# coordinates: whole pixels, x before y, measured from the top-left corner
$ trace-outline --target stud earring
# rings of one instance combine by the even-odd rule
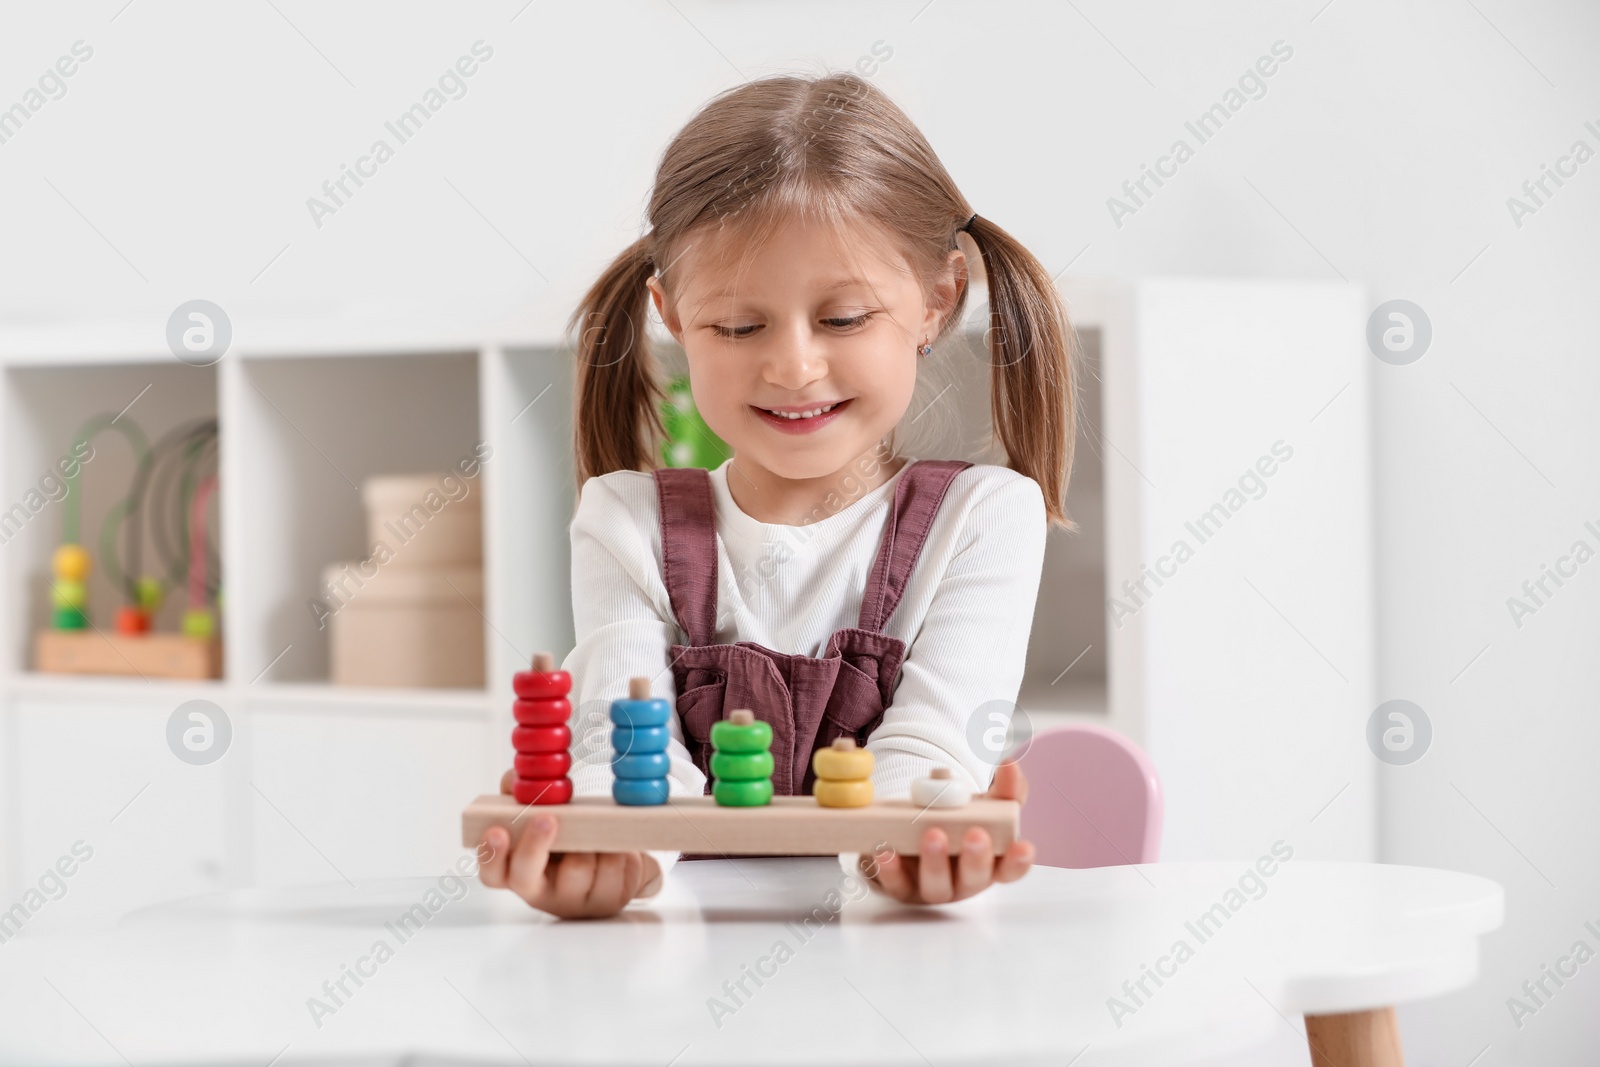
[[[919,356],[925,357],[931,354],[932,348],[929,338],[925,336],[924,343],[917,349]]]

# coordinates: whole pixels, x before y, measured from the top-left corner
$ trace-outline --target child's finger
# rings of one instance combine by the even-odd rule
[[[947,836],[941,828],[931,828],[923,834],[921,853],[919,857],[919,888],[921,899],[927,903],[947,903],[953,898],[952,881]]]
[[[532,822],[523,832],[509,858],[507,878],[507,886],[535,907],[543,897],[546,889],[546,869],[549,863],[551,845],[555,838],[557,830],[553,816],[541,814],[535,817]]]
[[[624,896],[626,869],[626,853],[605,853],[597,857],[594,879],[585,899],[585,910],[592,914],[604,914],[614,912],[620,906],[619,901]]]
[[[985,830],[973,826],[964,835],[957,863],[956,880],[954,899],[959,900],[973,895],[988,887],[992,881],[994,862],[991,838]]]
[[[995,869],[994,878],[996,882],[1013,882],[1024,876],[1031,867],[1035,856],[1035,849],[1031,842],[1018,841],[1012,843],[1003,854]]]
[[[1024,803],[1028,792],[1028,784],[1019,763],[1013,760],[1008,760],[1000,764],[997,768],[995,776],[986,795],[998,799],[1009,799]]]
[[[479,859],[478,872],[481,882],[486,886],[493,888],[504,888],[506,884],[507,870],[507,855],[510,849],[510,834],[504,827],[492,826],[485,833],[479,844],[477,852]]]
[[[908,865],[898,854],[888,853],[876,858],[877,870],[876,882],[880,889],[892,898],[903,902],[910,901],[915,895],[914,872],[908,870]]]
[[[623,876],[624,904],[638,896],[643,887],[647,877],[645,858],[642,852],[631,852],[623,854]]]
[[[553,898],[566,909],[580,912],[588,897],[594,881],[597,855],[593,853],[568,853],[563,856],[555,874],[553,886]]]

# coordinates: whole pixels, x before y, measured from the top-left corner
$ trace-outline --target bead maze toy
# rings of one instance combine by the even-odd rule
[[[845,737],[812,754],[817,783],[812,796],[772,796],[772,728],[745,708],[712,725],[711,796],[670,796],[667,751],[672,710],[667,701],[650,697],[650,679],[631,678],[628,697],[611,702],[613,786],[611,796],[573,796],[570,783],[569,673],[555,670],[553,657],[540,652],[530,669],[514,677],[516,772],[512,795],[481,795],[462,812],[463,846],[475,848],[490,825],[507,826],[514,840],[531,820],[524,818],[536,806],[551,805],[558,827],[553,850],[571,852],[670,850],[719,853],[732,856],[781,852],[793,855],[833,855],[845,852],[872,853],[887,847],[902,855],[917,855],[924,831],[937,826],[954,842],[972,825],[987,829],[996,855],[1019,838],[1019,802],[972,795],[953,780],[948,768],[935,768],[930,777],[912,782],[912,800],[874,800],[872,786],[873,755]]]
[[[123,591],[124,603],[116,610],[112,633],[93,625],[87,587],[94,560],[79,540],[81,465],[67,474],[62,541],[52,556],[52,625],[35,636],[35,667],[43,672],[204,679],[221,677],[221,646],[211,602],[221,603],[215,537],[208,536],[207,513],[216,489],[217,421],[210,418],[176,429],[151,448],[135,422],[121,413],[90,418],[75,436],[74,454],[82,454],[96,435],[115,428],[126,439],[137,465],[128,495],[108,509],[101,530],[100,556],[109,579]],[[188,602],[177,633],[154,632],[152,625],[169,583],[187,588]],[[165,577],[140,573],[145,526],[166,569]],[[126,567],[118,541],[126,541]]]

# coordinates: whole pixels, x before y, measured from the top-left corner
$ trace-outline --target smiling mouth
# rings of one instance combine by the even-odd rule
[[[849,401],[839,401],[807,409],[793,410],[784,410],[768,408],[757,408],[765,413],[778,418],[788,419],[792,421],[816,417],[834,410]]]

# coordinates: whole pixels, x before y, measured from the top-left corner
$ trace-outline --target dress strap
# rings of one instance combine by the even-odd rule
[[[972,463],[965,461],[915,461],[901,474],[879,548],[864,591],[858,625],[861,630],[880,632],[896,608],[908,583],[941,502],[953,478]]]
[[[712,644],[717,606],[717,568],[715,511],[709,474],[704,468],[661,468],[652,472],[656,483],[659,508],[663,578],[675,617],[692,645]]]

